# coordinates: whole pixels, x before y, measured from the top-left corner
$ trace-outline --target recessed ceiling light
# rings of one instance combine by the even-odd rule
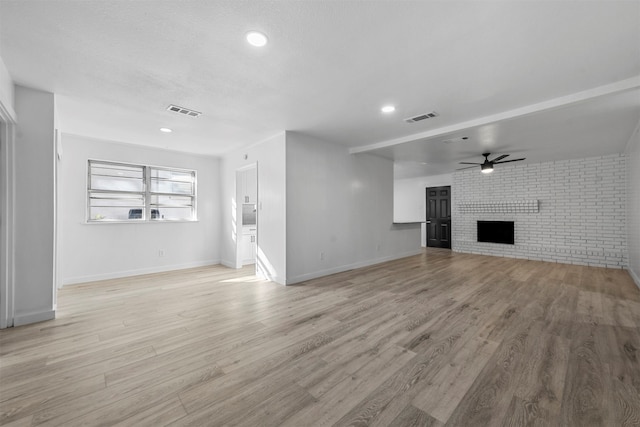
[[[390,113],[395,111],[395,106],[391,105],[386,105],[381,108],[381,111],[384,113]]]
[[[264,46],[267,44],[268,40],[267,36],[263,33],[256,31],[251,31],[246,34],[246,38],[247,42],[253,46],[260,47]]]
[[[172,129],[163,127],[159,129],[162,132],[167,133],[171,133],[172,131]]]

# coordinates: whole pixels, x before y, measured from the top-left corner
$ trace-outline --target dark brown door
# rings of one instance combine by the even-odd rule
[[[428,247],[451,248],[451,186],[445,186],[443,187],[432,187],[426,188],[426,243]]]

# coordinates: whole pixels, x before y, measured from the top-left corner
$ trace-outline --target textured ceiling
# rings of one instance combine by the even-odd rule
[[[471,146],[444,153],[417,147],[410,136],[640,76],[640,1],[562,1],[556,2],[420,1],[177,1],[1,1],[0,6],[0,54],[16,83],[57,93],[61,131],[216,156],[261,140],[283,130],[293,130],[356,148],[404,137],[403,143],[376,153],[397,159],[450,165],[488,142],[477,139]],[[592,107],[582,103],[492,124],[496,137],[492,146],[530,151],[540,162],[568,152],[576,156],[595,132],[593,123],[578,116]],[[611,100],[591,100],[611,116],[610,106],[625,104],[624,112],[601,122],[613,131],[603,136],[612,152],[624,145],[638,120],[638,94],[623,102],[613,92]],[[264,30],[271,42],[261,50],[244,42],[246,30]],[[204,112],[198,119],[177,116],[164,110],[171,103]],[[428,121],[408,125],[401,119],[434,109],[441,116]],[[393,102],[398,110],[389,116],[380,113],[381,105]],[[575,117],[574,126],[567,127],[564,115]],[[160,134],[158,127],[174,128],[173,134]]]

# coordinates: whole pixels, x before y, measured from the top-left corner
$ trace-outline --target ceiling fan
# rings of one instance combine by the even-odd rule
[[[494,164],[498,164],[503,163],[521,161],[526,159],[524,158],[509,160],[501,160],[509,156],[508,154],[501,155],[492,160],[489,160],[488,157],[492,153],[484,153],[482,154],[485,158],[484,163],[460,162],[460,164],[479,165],[481,166],[481,172],[486,173],[492,173]],[[476,166],[469,167],[463,168],[456,170],[462,170],[469,169]]]

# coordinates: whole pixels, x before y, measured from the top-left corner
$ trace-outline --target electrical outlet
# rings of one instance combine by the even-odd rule
[[[376,249],[378,252],[380,251],[381,247],[381,245],[379,244],[377,244]]]
[[[324,260],[325,259],[325,255],[324,252],[320,252],[320,260]]]
[[[158,256],[160,257],[164,257],[164,251],[162,250],[158,250]]]

